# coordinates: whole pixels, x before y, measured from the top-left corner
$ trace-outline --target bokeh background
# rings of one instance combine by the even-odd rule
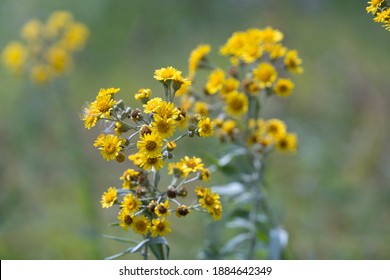
[[[73,13],[76,19],[89,25],[91,36],[84,51],[77,55],[74,70],[56,86],[40,87],[13,77],[1,66],[0,76],[0,259],[101,259],[127,248],[125,244],[103,238],[102,234],[123,235],[120,229],[107,226],[115,219],[115,211],[101,209],[99,202],[102,193],[109,185],[118,185],[123,166],[118,163],[104,161],[92,145],[99,129],[87,132],[79,118],[83,103],[93,100],[99,88],[121,87],[123,99],[133,102],[132,94],[142,87],[150,87],[157,92],[161,88],[153,79],[154,69],[171,65],[186,72],[189,52],[199,43],[210,43],[214,49],[211,58],[225,68],[229,62],[218,55],[217,50],[233,32],[253,27],[263,28],[269,25],[284,32],[286,46],[297,49],[304,63],[305,74],[294,78],[296,86],[293,96],[285,100],[276,99],[268,104],[264,114],[285,120],[291,131],[298,132],[300,145],[298,154],[294,156],[272,154],[268,163],[266,176],[272,204],[281,222],[289,233],[288,256],[293,259],[390,259],[390,155],[389,96],[390,35],[365,12],[366,1],[346,0],[287,0],[283,1],[227,0],[167,0],[131,1],[119,0],[63,1],[41,0],[0,0],[0,49],[8,42],[19,38],[19,29],[29,20],[36,17],[44,21],[53,10],[67,10]],[[195,215],[175,225],[169,239],[172,259],[196,259],[206,236],[207,221],[201,216]],[[182,152],[196,155],[204,152],[204,144],[182,146]],[[210,139],[207,145],[219,145]]]

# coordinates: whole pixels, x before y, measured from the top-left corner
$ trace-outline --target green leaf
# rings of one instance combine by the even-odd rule
[[[226,243],[223,247],[221,251],[224,253],[229,253],[235,251],[236,247],[245,241],[250,239],[252,235],[251,233],[243,233],[234,237],[228,241]]]
[[[121,242],[130,243],[136,244],[139,242],[135,241],[128,239],[118,237],[109,235],[103,235],[103,237],[117,241]]]
[[[144,240],[140,242],[134,247],[130,250],[130,253],[135,253],[137,252],[145,246],[145,244],[146,244],[151,240],[149,239],[144,239]]]
[[[231,228],[240,228],[247,229],[250,231],[255,231],[256,229],[255,225],[251,222],[243,218],[238,217],[236,218],[230,222],[229,221],[226,225],[226,227]]]

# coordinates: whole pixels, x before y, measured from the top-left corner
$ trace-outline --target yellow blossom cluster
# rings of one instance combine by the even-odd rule
[[[4,48],[2,54],[2,59],[5,66],[13,73],[20,75],[28,75],[35,82],[39,84],[43,84],[47,83],[53,79],[62,75],[72,67],[73,63],[72,53],[82,50],[89,36],[89,30],[85,24],[75,21],[73,16],[70,12],[64,11],[55,11],[49,17],[45,23],[37,19],[33,19],[27,22],[22,28],[20,34],[21,40],[9,42]]]
[[[117,98],[120,88],[106,88],[100,89],[94,101],[87,104],[82,115],[85,128],[90,129],[100,122],[107,127],[95,140],[94,146],[98,148],[103,158],[108,161],[114,160],[127,165],[119,179],[123,183],[121,188],[110,187],[102,195],[101,204],[103,208],[109,208],[115,204],[119,206],[118,223],[125,231],[131,228],[134,232],[142,235],[146,238],[164,236],[171,231],[168,217],[174,211],[177,217],[185,217],[193,210],[208,212],[216,221],[222,218],[222,206],[218,195],[207,188],[199,186],[191,192],[196,196],[189,205],[182,203],[179,198],[187,197],[190,183],[198,181],[207,182],[210,178],[210,172],[200,158],[185,156],[178,161],[173,161],[178,142],[185,137],[211,137],[214,133],[214,125],[206,115],[195,114],[191,115],[182,107],[176,105],[173,100],[178,92],[191,85],[191,81],[182,76],[182,72],[170,66],[155,70],[154,78],[163,85],[164,94],[159,97],[154,97],[150,88],[141,88],[134,94],[134,98],[141,103],[137,108],[128,107],[123,100]],[[159,184],[160,173],[167,164],[167,175],[171,177],[171,183],[162,190]]]
[[[382,23],[384,28],[389,31],[390,31],[390,2],[385,0],[373,0],[368,2],[368,6],[366,8],[367,13],[372,13],[370,14],[374,15],[374,19],[373,19],[375,22]]]
[[[191,52],[189,60],[189,76],[193,81],[197,70],[204,69],[210,71],[202,91],[197,91],[193,85],[182,97],[182,106],[188,111],[192,111],[198,115],[210,117],[211,121],[211,126],[215,127],[215,135],[222,141],[245,142],[247,146],[252,148],[259,152],[264,153],[276,148],[277,150],[295,152],[297,147],[297,138],[295,134],[287,132],[286,124],[282,121],[275,119],[265,120],[260,117],[260,110],[265,100],[271,96],[287,97],[291,94],[295,86],[287,74],[299,74],[303,72],[302,61],[296,50],[289,49],[282,43],[284,36],[282,32],[271,27],[260,29],[253,28],[240,32],[235,32],[220,49],[220,54],[229,57],[232,66],[226,71],[213,64],[208,56],[211,50],[209,45],[200,45]]]

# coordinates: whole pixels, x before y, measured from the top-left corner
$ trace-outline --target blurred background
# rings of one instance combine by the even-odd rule
[[[38,0],[0,0],[0,49],[10,41],[19,39],[20,28],[33,17],[45,20],[54,10],[69,10],[76,20],[85,23],[90,29],[91,35],[85,49],[77,55],[74,70],[56,86],[40,87],[14,77],[2,66],[0,74],[0,259],[101,259],[125,249],[125,244],[102,238],[103,234],[127,236],[119,229],[107,226],[116,219],[115,209],[103,210],[99,203],[102,193],[111,185],[118,185],[123,166],[115,162],[105,162],[92,144],[100,129],[87,131],[78,117],[86,101],[92,101],[100,88],[121,87],[121,96],[130,103],[134,101],[132,96],[140,87],[151,87],[156,94],[162,88],[153,79],[153,70],[171,65],[186,72],[189,52],[200,43],[210,43],[213,48],[211,58],[225,68],[229,62],[218,55],[218,49],[234,31],[271,26],[284,32],[287,47],[297,49],[305,70],[303,75],[292,77],[297,86],[289,99],[275,99],[266,105],[265,116],[282,118],[299,136],[299,152],[296,156],[273,154],[268,162],[266,177],[269,187],[271,202],[281,222],[289,233],[288,255],[294,259],[390,259],[390,155],[389,96],[390,35],[365,12],[366,1],[308,0],[263,1],[247,0],[200,0],[194,1],[172,0],[126,1],[122,0],[66,1]],[[172,259],[196,259],[206,237],[204,217],[196,214],[173,225],[173,232],[169,237]],[[202,152],[203,144],[181,146],[182,152],[195,155]],[[208,140],[207,145],[218,145],[215,140]]]

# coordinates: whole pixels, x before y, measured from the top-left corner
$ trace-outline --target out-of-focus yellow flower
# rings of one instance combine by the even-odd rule
[[[288,152],[296,152],[297,148],[297,138],[296,134],[291,133],[287,133],[276,142],[276,147],[279,151]]]
[[[246,113],[248,110],[248,106],[249,102],[247,97],[244,93],[240,93],[236,91],[231,93],[227,96],[225,100],[226,104],[226,112],[230,115],[235,117],[239,117]]]
[[[275,84],[273,89],[276,94],[280,96],[289,96],[294,87],[294,83],[289,79],[278,79]]]
[[[273,83],[276,79],[278,74],[275,68],[272,64],[264,62],[263,62],[258,65],[258,67],[253,70],[253,75],[256,80],[258,80],[261,88],[271,87]]]
[[[273,139],[277,141],[278,140],[285,136],[286,132],[286,126],[284,122],[278,119],[271,119],[266,122],[266,133],[271,136],[272,136]]]
[[[63,47],[57,46],[52,46],[48,51],[46,55],[46,58],[50,66],[55,74],[60,75],[64,73],[65,71],[69,69],[72,64],[72,59],[68,52]]]
[[[83,49],[87,40],[88,40],[89,36],[89,30],[85,24],[77,22],[71,22],[67,27],[65,31],[62,39],[61,44],[64,48],[70,51],[74,51]]]
[[[303,72],[303,68],[301,67],[302,61],[298,56],[298,54],[296,50],[291,50],[287,52],[285,56],[284,63],[287,69],[292,72],[298,74],[304,73]]]
[[[21,43],[15,41],[7,44],[2,53],[2,58],[5,65],[13,72],[20,73],[22,70],[26,61],[27,57],[27,52],[25,48]]]
[[[208,81],[206,85],[206,90],[208,94],[214,94],[218,91],[223,87],[223,83],[224,81],[225,75],[224,71],[220,69],[217,69],[213,71],[209,74]]]
[[[202,44],[200,45],[199,45],[191,52],[188,63],[189,63],[189,76],[191,80],[194,78],[196,71],[200,65],[202,61],[204,61],[206,57],[209,53],[211,49],[211,46],[207,44]]]
[[[50,79],[51,77],[51,73],[50,69],[47,65],[43,64],[36,64],[38,65],[34,65],[31,70],[31,77],[35,82],[39,84],[43,84],[47,83]]]
[[[203,138],[212,136],[214,134],[213,125],[210,119],[211,118],[203,118],[199,121],[198,126],[198,130],[199,136],[203,137]]]
[[[25,40],[29,42],[33,42],[38,40],[41,35],[42,29],[42,23],[38,20],[34,19],[32,20],[31,20],[24,25],[21,31],[21,37]]]

